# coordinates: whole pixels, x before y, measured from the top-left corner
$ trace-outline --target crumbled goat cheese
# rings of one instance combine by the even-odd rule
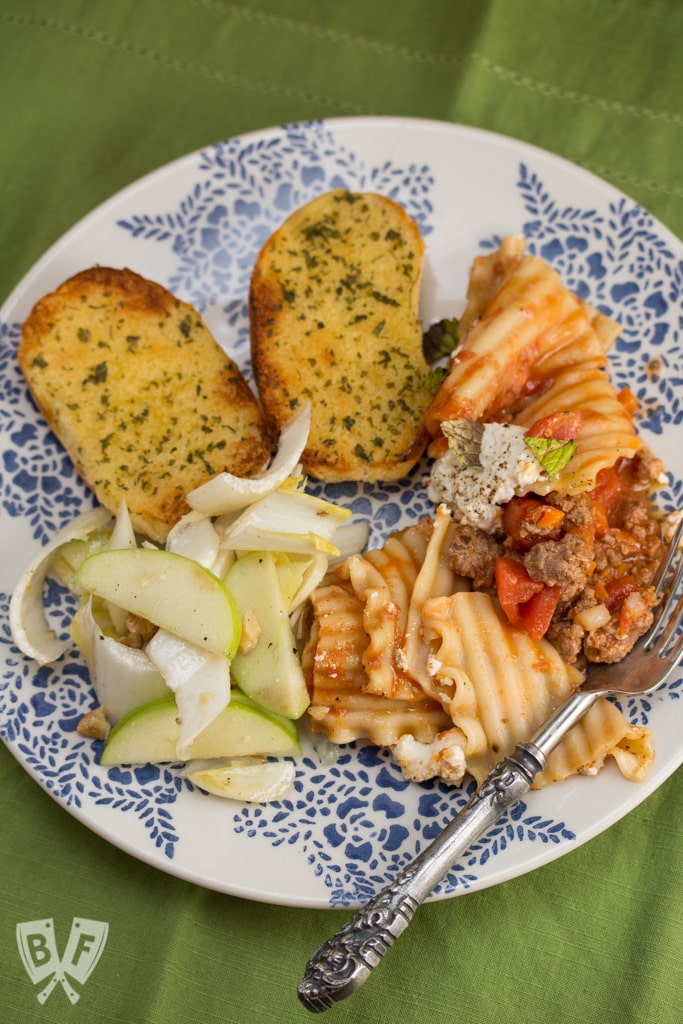
[[[431,653],[427,657],[427,671],[429,675],[433,677],[438,675],[442,667],[442,662]]]
[[[471,525],[490,532],[500,519],[501,511],[500,507],[514,496],[527,493],[537,481],[549,478],[524,440],[525,428],[502,423],[486,423],[484,427],[479,458],[482,467],[462,466],[455,453],[450,450],[433,464],[428,487],[429,498],[436,504],[445,503],[449,508],[456,523]]]
[[[395,648],[393,655],[393,660],[396,667],[401,671],[408,672],[410,668],[410,663],[406,652],[401,648]]]
[[[438,776],[450,783],[456,785],[460,783],[466,771],[466,761],[463,746],[464,739],[461,730],[454,728],[439,733],[431,743],[423,743],[416,740],[409,734],[402,735],[392,750],[394,758],[406,778],[419,782]]]

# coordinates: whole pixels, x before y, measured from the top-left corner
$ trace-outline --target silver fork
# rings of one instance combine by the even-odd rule
[[[318,949],[310,959],[298,988],[299,999],[312,1012],[324,1011],[359,988],[399,935],[407,928],[419,906],[467,848],[507,810],[528,792],[536,775],[544,768],[549,754],[601,696],[649,694],[670,677],[683,656],[683,631],[679,632],[683,616],[683,596],[677,597],[683,577],[683,553],[677,557],[683,531],[682,518],[661,564],[654,582],[659,603],[652,626],[621,663],[590,666],[583,685],[571,694],[528,741],[521,744],[492,770],[475,794],[442,832],[394,881],[372,898],[344,927]]]

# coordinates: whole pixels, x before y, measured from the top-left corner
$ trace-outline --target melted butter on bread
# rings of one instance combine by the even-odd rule
[[[99,502],[115,513],[125,499],[135,530],[160,543],[171,528],[189,509],[184,495],[222,470],[247,477],[262,468],[270,456],[270,437],[260,406],[236,364],[223,352],[194,308],[173,296],[167,289],[130,271],[96,267],[77,274],[37,302],[23,326],[17,358],[35,401]]]
[[[279,429],[305,399],[312,403],[312,427],[302,459],[304,471],[324,481],[393,481],[406,476],[420,458],[427,441],[422,417],[432,397],[424,382],[429,369],[422,352],[422,332],[418,308],[424,245],[416,223],[399,204],[382,195],[335,190],[324,194],[296,211],[264,244],[253,270],[249,297],[252,364],[262,405],[271,424]]]

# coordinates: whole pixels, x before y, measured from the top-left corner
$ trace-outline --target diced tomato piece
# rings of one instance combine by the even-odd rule
[[[552,438],[556,440],[575,440],[579,435],[583,421],[581,412],[556,412],[543,417],[538,420],[527,430],[526,435],[532,437]]]
[[[550,587],[541,581],[533,580],[522,563],[508,556],[502,556],[496,559],[495,574],[498,596],[505,615],[513,626],[523,630],[535,639],[540,639],[547,631],[561,595],[562,587]]]
[[[505,533],[517,547],[523,550],[530,548],[532,544],[528,543],[528,539],[522,533],[522,525],[538,513],[541,503],[538,499],[526,497],[514,497],[503,507],[502,518],[502,526]]]
[[[640,602],[636,602],[634,606],[625,598],[618,612],[618,628],[620,636],[625,636],[630,632],[634,625],[643,614],[648,605],[642,603],[642,597]],[[629,593],[635,593],[634,589]]]
[[[508,556],[501,556],[496,559],[495,572],[496,584],[499,598],[505,610],[509,607],[514,615],[514,610],[527,601],[542,588],[544,584],[531,578],[523,563]]]
[[[622,483],[617,470],[613,467],[605,467],[598,472],[596,479],[596,485],[590,496],[593,501],[603,506],[607,516],[617,508],[622,492]]]
[[[590,499],[591,508],[593,523],[593,529],[594,537],[599,538],[605,536],[609,529],[609,523],[607,513],[605,508],[598,500]]]
[[[564,512],[554,506],[544,503],[536,498],[524,497],[514,497],[503,507],[502,522],[503,530],[519,550],[530,550],[540,538],[531,536],[522,529],[525,523],[531,524],[546,530],[553,530],[559,527],[564,517]]]
[[[606,585],[606,595],[604,602],[610,612],[630,594],[638,590],[638,585],[636,580],[631,576],[624,576],[609,581]]]
[[[617,508],[620,502],[623,490],[623,485],[620,475],[614,467],[605,467],[598,472],[596,479],[596,486],[588,496],[591,503],[595,537],[600,538],[608,532],[610,525],[610,516]]]
[[[522,610],[523,629],[535,639],[541,639],[547,631],[560,599],[562,590],[561,586],[549,586],[543,583],[543,589],[532,597]]]

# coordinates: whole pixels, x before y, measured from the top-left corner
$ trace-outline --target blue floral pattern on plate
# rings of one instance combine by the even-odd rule
[[[249,375],[246,297],[251,269],[258,248],[290,212],[330,187],[381,191],[402,202],[428,239],[434,227],[434,176],[428,164],[371,163],[337,140],[333,129],[317,122],[221,143],[196,155],[193,187],[164,213],[127,212],[115,225],[138,246],[159,246],[174,263],[166,284],[202,310],[218,304],[234,340],[231,352]],[[642,407],[640,430],[653,435],[681,422],[681,355],[679,310],[683,280],[683,266],[662,239],[651,216],[621,197],[604,210],[561,207],[529,160],[518,164],[519,231],[527,236],[530,250],[546,258],[581,297],[619,320],[625,328],[610,359],[616,385],[630,384]],[[342,750],[334,765],[323,768],[312,752],[299,759],[293,796],[272,805],[237,805],[231,816],[234,835],[259,838],[274,847],[297,844],[315,878],[323,880],[331,906],[362,902],[403,868],[440,830],[471,793],[472,786],[453,789],[435,781],[419,786],[406,782],[385,751],[355,743]],[[79,736],[75,726],[94,700],[85,669],[75,653],[38,672],[12,645],[8,621],[8,594],[0,595],[0,637],[5,655],[0,687],[0,734],[41,782],[65,807],[80,809],[85,802],[138,818],[148,841],[171,862],[183,838],[173,813],[178,796],[192,788],[172,766],[102,770],[98,765],[99,745]],[[4,514],[25,522],[34,540],[42,543],[92,500],[63,451],[34,408],[16,363],[19,324],[0,322],[0,380],[1,498]],[[450,871],[435,893],[446,896],[476,886],[488,863],[514,844],[571,844],[576,835],[565,822],[533,813],[522,801]],[[371,543],[378,543],[393,529],[432,513],[421,482],[424,464],[405,482],[378,488],[354,483],[311,487],[371,523]],[[660,697],[628,702],[624,710],[631,720],[646,724],[653,700],[678,700],[682,689],[678,680]],[[65,632],[73,608],[56,587],[47,596],[54,629]],[[660,498],[665,509],[681,506],[681,480],[673,479]],[[498,237],[480,238],[481,252],[497,247]]]

